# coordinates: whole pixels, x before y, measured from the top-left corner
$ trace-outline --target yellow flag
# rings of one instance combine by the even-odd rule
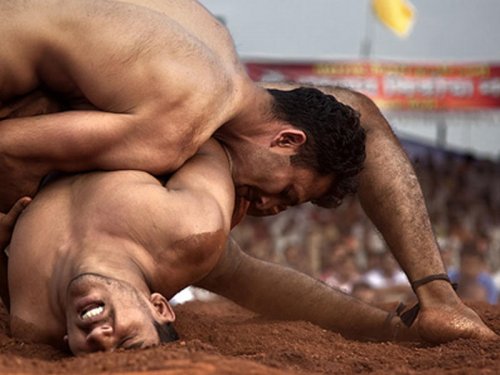
[[[407,0],[372,0],[373,10],[381,22],[399,36],[404,37],[408,35],[413,25],[415,16],[415,9]]]

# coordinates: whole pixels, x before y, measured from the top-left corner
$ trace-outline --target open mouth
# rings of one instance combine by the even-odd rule
[[[82,303],[78,307],[76,311],[79,318],[77,324],[81,329],[91,329],[96,325],[108,320],[109,313],[105,303],[101,300],[92,299],[92,300],[87,299],[86,301],[81,301]]]
[[[104,307],[104,303],[92,303],[84,308],[80,313],[80,317],[83,321],[87,321],[91,320],[96,317],[103,315],[105,310]]]

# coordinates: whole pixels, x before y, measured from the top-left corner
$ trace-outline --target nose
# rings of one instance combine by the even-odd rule
[[[255,203],[255,207],[264,215],[274,215],[286,209],[287,205],[283,204],[280,199],[272,196],[261,196],[257,202]]]
[[[95,327],[87,336],[87,342],[94,350],[99,351],[110,351],[115,348],[115,344],[114,331],[112,326],[108,324],[103,324]]]
[[[269,196],[260,196],[258,201],[256,203],[256,207],[260,210],[267,210],[277,205],[278,204],[277,200],[273,197]]]

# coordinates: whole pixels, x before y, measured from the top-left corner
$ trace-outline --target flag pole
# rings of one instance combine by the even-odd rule
[[[365,32],[362,40],[360,46],[360,57],[365,60],[369,60],[371,58],[373,41],[374,27],[374,20],[373,13],[371,7],[371,0],[367,0],[368,7],[367,7],[365,23]]]

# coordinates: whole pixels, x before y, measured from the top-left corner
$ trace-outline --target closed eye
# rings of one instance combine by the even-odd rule
[[[117,345],[117,349],[127,349],[125,350],[134,349],[138,349],[143,347],[144,343],[143,341],[135,342],[132,341],[137,337],[135,336],[127,336]]]
[[[295,191],[291,185],[286,188],[280,194],[288,206],[293,206],[297,205],[301,202],[300,201]]]

